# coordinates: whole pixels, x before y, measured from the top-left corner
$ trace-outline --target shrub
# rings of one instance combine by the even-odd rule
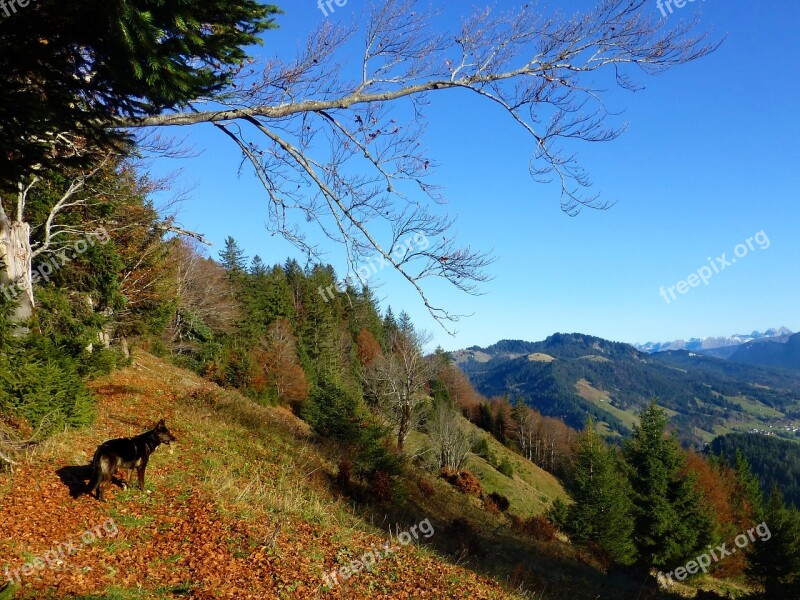
[[[489,513],[496,516],[500,514],[500,510],[496,503],[490,498],[486,497],[484,500],[484,509]]]
[[[562,531],[566,529],[566,525],[568,521],[568,514],[569,508],[566,502],[562,498],[557,498],[553,501],[552,505],[546,514],[547,517],[550,522]]]
[[[370,492],[373,499],[379,502],[388,502],[392,497],[392,489],[391,482],[387,474],[380,471],[376,471],[371,478],[370,488]]]
[[[548,542],[557,539],[557,531],[553,524],[543,515],[539,515],[525,519],[516,516],[512,516],[512,522],[513,528],[523,535],[535,540]]]
[[[508,510],[510,506],[510,502],[508,498],[496,492],[493,492],[488,495],[488,500],[492,502],[497,508],[500,512],[504,512]]]
[[[45,436],[64,427],[78,427],[90,423],[94,418],[94,399],[84,383],[79,362],[55,343],[37,334],[31,334],[23,339],[3,338],[0,348],[0,412],[27,420],[34,429],[40,429],[41,435]]]
[[[425,497],[430,498],[434,496],[436,491],[435,487],[432,482],[427,479],[423,477],[420,477],[417,482],[418,487],[420,491]]]
[[[441,476],[462,493],[475,496],[479,498],[483,497],[483,490],[480,482],[471,471],[467,470],[455,472],[442,469]]]
[[[499,472],[509,478],[512,478],[514,474],[514,470],[513,466],[508,457],[504,457],[498,466],[497,469]]]
[[[311,391],[308,399],[300,408],[301,416],[310,424],[317,435],[324,439],[333,441],[340,445],[353,468],[351,474],[370,479],[378,470],[390,478],[400,474],[403,470],[403,457],[394,451],[388,444],[386,438],[390,430],[375,421],[358,396],[332,382],[323,381]]]

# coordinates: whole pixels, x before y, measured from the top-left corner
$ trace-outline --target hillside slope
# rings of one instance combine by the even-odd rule
[[[554,334],[542,342],[503,341],[487,348],[472,348],[452,354],[454,359],[481,393],[488,396],[509,395],[512,400],[519,397],[545,415],[561,418],[570,426],[580,429],[590,415],[619,434],[629,433],[637,412],[655,397],[670,415],[671,423],[685,440],[698,443],[732,431],[791,427],[800,421],[800,385],[791,372],[762,366],[741,364],[682,351],[645,354],[628,345],[580,334]]]
[[[99,415],[95,427],[58,435],[36,449],[31,458],[11,475],[0,473],[0,565],[6,576],[51,549],[75,549],[63,562],[51,555],[53,567],[26,574],[17,595],[26,597],[159,598],[309,598],[313,597],[382,598],[515,598],[498,584],[447,562],[428,549],[396,544],[396,552],[329,592],[323,581],[324,573],[352,561],[374,547],[382,547],[388,536],[349,510],[348,503],[331,496],[324,472],[331,469],[322,453],[308,441],[307,427],[284,409],[262,407],[147,355],[138,355],[133,366],[92,384],[99,400]],[[96,446],[105,439],[138,434],[163,415],[179,440],[172,454],[162,448],[154,454],[148,470],[147,493],[113,486],[106,505],[84,495],[73,500],[69,493]],[[416,520],[398,522],[393,532],[406,530],[426,517],[420,515]],[[432,516],[431,521],[437,532],[443,527]],[[84,539],[80,538],[88,528],[96,531]]]

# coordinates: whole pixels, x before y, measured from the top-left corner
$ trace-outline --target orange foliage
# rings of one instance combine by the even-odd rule
[[[380,357],[382,354],[380,345],[370,331],[364,328],[360,330],[356,338],[357,356],[362,367],[367,368],[374,362],[376,358]]]
[[[685,470],[696,476],[696,487],[702,494],[706,512],[712,515],[717,524],[718,532],[722,537],[722,541],[730,541],[737,535],[751,526],[744,516],[736,514],[733,501],[734,495],[738,493],[738,486],[734,472],[726,466],[716,467],[703,457],[691,449],[686,456]],[[729,577],[741,575],[745,566],[745,554],[739,553],[721,562],[715,570],[716,576]]]
[[[289,322],[284,318],[278,318],[268,329],[266,342],[263,349],[253,351],[253,360],[256,367],[251,383],[256,391],[262,391],[268,387],[273,387],[280,402],[296,403],[300,402],[308,397],[309,385],[304,371],[299,363],[297,355],[297,342]]]

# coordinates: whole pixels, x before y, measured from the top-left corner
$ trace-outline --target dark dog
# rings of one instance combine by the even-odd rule
[[[100,445],[95,452],[92,464],[93,473],[86,492],[90,494],[97,492],[97,500],[104,501],[103,488],[110,482],[114,474],[120,469],[137,470],[139,486],[143,491],[144,487],[145,472],[150,456],[162,443],[168,445],[176,439],[167,428],[163,419],[151,430],[136,437],[109,440]]]

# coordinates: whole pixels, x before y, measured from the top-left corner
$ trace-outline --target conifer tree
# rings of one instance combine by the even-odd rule
[[[124,130],[107,128],[107,124],[120,117],[139,118],[182,107],[199,98],[212,97],[228,87],[247,58],[246,47],[261,43],[260,33],[275,26],[272,18],[281,11],[275,6],[252,0],[186,0],[179,2],[136,0],[63,2],[58,0],[37,0],[25,8],[0,11],[0,146],[4,155],[0,165],[0,183],[16,183],[30,171],[90,161],[94,152],[74,152],[64,137],[75,136],[87,150],[101,150],[131,139]]]
[[[746,571],[747,575],[763,587],[763,593],[757,597],[772,600],[797,600],[800,596],[800,513],[785,506],[783,496],[778,489],[774,488],[763,510],[764,518],[758,538],[748,547],[747,554],[748,565]],[[762,535],[764,525],[768,530],[770,535]]]
[[[624,445],[624,453],[634,504],[635,526],[634,538],[641,561],[647,566],[660,568],[670,566],[673,562],[683,560],[710,541],[712,524],[702,509],[701,499],[691,475],[684,471],[685,458],[676,439],[665,433],[667,418],[663,410],[653,401],[640,415],[640,424],[634,427],[633,437]]]
[[[219,255],[222,266],[228,271],[232,273],[243,273],[246,269],[247,259],[243,251],[233,237],[229,236],[225,239],[225,248],[220,251]]]
[[[250,269],[250,273],[256,277],[261,277],[267,274],[267,270],[266,266],[260,256],[256,255],[252,258]]]
[[[608,449],[596,431],[594,423],[590,420],[584,432],[579,438],[573,471],[567,482],[567,488],[574,502],[569,508],[567,526],[573,541],[582,544],[590,544],[606,553],[614,562],[626,565],[632,564],[636,557],[636,549],[633,540],[634,521],[632,504],[627,481],[620,467],[616,453]]]

